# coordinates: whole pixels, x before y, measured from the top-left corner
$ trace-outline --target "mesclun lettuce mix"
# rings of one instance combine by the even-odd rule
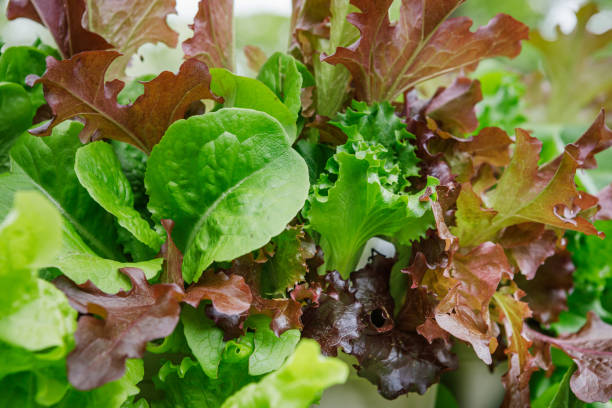
[[[524,130],[526,87],[517,73],[489,70],[467,77],[483,58],[518,56],[530,28],[504,13],[475,30],[468,17],[454,17],[463,0],[294,0],[289,51],[269,56],[254,46],[245,50],[250,67],[259,70],[256,79],[236,75],[234,69],[232,0],[200,0],[191,38],[181,43],[186,58],[178,71],[134,79],[125,75],[127,65],[142,43],[160,42],[177,47],[178,35],[165,22],[175,0],[117,2],[10,0],[7,18],[24,17],[46,25],[58,49],[41,44],[4,48],[0,57],[0,220],[0,406],[65,407],[310,407],[329,386],[346,382],[350,367],[337,357],[340,351],[356,359],[356,371],[389,400],[410,392],[424,393],[449,370],[461,369],[451,347],[456,341],[468,344],[478,358],[491,367],[507,360],[505,407],[567,407],[609,402],[612,397],[612,240],[612,172],[593,173],[597,155],[612,145],[612,134],[602,110],[585,132],[565,146]],[[543,54],[552,92],[543,108],[549,116],[573,114],[587,107],[611,77],[601,57],[572,55],[569,67],[555,48],[585,40],[598,52],[612,33],[586,34],[584,20],[596,11],[591,5],[581,11],[576,32],[552,42],[532,33],[531,41]],[[395,245],[394,258],[374,253],[364,265],[359,263],[367,243],[377,236]],[[577,79],[584,99],[567,101],[567,84]],[[429,94],[421,84],[434,78],[447,85]],[[586,76],[573,76],[581,63],[593,66]],[[446,388],[440,388],[440,401],[454,400]]]

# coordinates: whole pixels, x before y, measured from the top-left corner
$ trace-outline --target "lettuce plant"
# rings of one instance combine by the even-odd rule
[[[58,50],[42,45],[6,48],[0,57],[0,163],[7,170],[0,175],[0,362],[0,405],[47,407],[307,407],[318,402],[325,388],[346,382],[350,369],[337,355],[355,361],[356,374],[370,381],[386,399],[426,391],[449,371],[460,369],[452,344],[466,342],[479,360],[492,367],[507,360],[504,407],[575,406],[612,399],[612,278],[610,274],[611,188],[587,192],[574,179],[597,165],[595,156],[612,145],[603,110],[581,137],[552,158],[542,152],[542,142],[518,126],[525,123],[520,101],[525,89],[515,74],[489,73],[480,81],[466,76],[485,57],[517,57],[530,29],[505,13],[473,31],[468,17],[452,17],[463,0],[294,0],[289,50],[268,56],[254,46],[245,50],[256,79],[234,74],[232,0],[200,0],[191,38],[181,44],[186,58],[179,70],[139,79],[128,78],[124,70],[140,45],[154,41],[177,47],[178,35],[165,22],[175,5],[173,0],[122,2],[10,0],[7,18],[25,17],[47,26]],[[374,251],[364,264],[364,248],[373,237],[392,243],[396,253],[388,258]],[[437,77],[444,86],[427,96],[420,84]],[[446,388],[440,388],[439,401],[454,401]]]

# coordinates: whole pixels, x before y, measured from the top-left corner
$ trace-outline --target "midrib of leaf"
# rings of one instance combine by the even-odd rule
[[[521,211],[535,201],[535,199],[517,210],[506,214],[500,217],[498,213],[490,224],[478,234],[473,236],[470,240],[465,240],[461,242],[462,246],[474,246],[486,240],[498,230],[504,227],[504,224],[510,219],[515,218],[519,218],[529,222],[541,223],[541,221],[532,219],[519,214]],[[495,207],[490,209],[495,210]]]
[[[185,248],[186,252],[190,248],[198,233],[201,229],[203,225],[210,215],[224,199],[238,188],[247,180],[269,167],[273,163],[279,160],[287,154],[283,154],[275,159],[270,161],[255,171],[249,174],[230,187],[221,194],[207,209],[194,226],[188,238]]]
[[[472,246],[482,242],[493,234],[498,230],[504,227],[506,222],[512,218],[516,218],[524,220],[528,222],[542,223],[542,221],[525,216],[520,214],[520,212],[531,205],[538,200],[541,195],[548,188],[548,184],[535,198],[516,210],[499,217],[500,214],[496,215],[491,223],[481,233],[476,235],[470,240],[462,242],[462,245],[467,246]],[[490,209],[495,210],[495,207]]]
[[[513,323],[513,316],[515,320],[519,320],[523,325],[523,318],[517,315],[512,308],[508,306],[503,298],[503,296],[496,292],[493,296],[495,302],[503,311],[507,320],[512,328],[512,339],[507,332],[506,335],[514,344],[516,348],[519,358],[519,362],[522,366],[526,360],[525,349],[520,346],[522,326],[517,333],[517,329]]]
[[[422,8],[423,10],[421,28],[421,41],[401,70],[399,75],[397,75],[392,85],[385,96],[385,100],[393,100],[396,93],[392,93],[401,81],[406,72],[412,65],[416,58],[427,44],[428,44],[434,34],[436,34],[440,27],[446,20],[462,3],[458,2],[436,25],[428,36],[424,36],[424,24],[427,11],[425,5],[426,0],[422,0]],[[398,57],[393,62],[390,66],[394,66],[402,55],[406,47],[404,47],[402,52],[398,53]],[[439,73],[433,74],[430,77],[438,76],[442,74],[440,71]],[[408,87],[413,86],[416,82],[408,85]],[[458,68],[457,67],[446,71],[451,71]]]
[[[44,13],[41,13],[36,0],[31,0],[30,2],[36,11],[38,15],[41,19],[45,27],[48,29],[50,25],[46,19]],[[66,23],[68,26],[68,42],[71,54],[72,54],[72,43],[70,33],[70,21],[69,17],[66,18]],[[71,56],[65,55],[62,48],[55,37],[53,37],[55,42],[58,47],[60,53],[64,59],[67,59]],[[66,12],[68,7],[65,0],[63,1]],[[69,13],[67,11],[65,16],[69,16]]]
[[[15,162],[12,163],[18,167],[22,174],[24,174],[32,184],[34,186],[57,208],[62,215],[77,231],[80,235],[84,237],[96,247],[100,254],[110,259],[114,258],[112,250],[106,247],[106,245],[100,241],[94,236],[88,232],[86,228],[85,228],[65,210],[59,202],[52,196],[39,184],[30,177],[28,173]],[[68,232],[72,234],[64,225],[62,228],[64,232]]]
[[[580,342],[580,339],[569,339],[571,340],[553,338],[541,333],[531,329],[528,331],[528,335],[531,337],[537,338],[542,341],[553,345],[557,347],[565,349],[572,350],[583,354],[587,354],[591,356],[601,357],[606,358],[612,359],[612,352],[585,348],[573,345],[572,343],[576,341]]]
[[[150,151],[136,135],[121,124],[113,119],[110,115],[99,109],[90,103],[86,100],[75,94],[72,90],[60,83],[47,79],[48,81],[65,90],[72,96],[76,99],[80,101],[87,106],[96,113],[106,119],[117,127],[139,146],[136,146],[148,155],[150,154]],[[77,113],[73,115],[72,114],[71,118],[80,115]]]
[[[212,13],[210,12],[210,8],[209,6],[208,15],[208,26],[210,30],[210,35],[212,38],[213,45],[218,55],[221,59],[222,65],[226,65],[230,61],[223,61],[225,60],[225,56],[221,47],[217,40],[216,29],[215,31],[210,23],[212,20]],[[231,69],[231,66],[226,68]],[[211,4],[210,2],[209,5]]]
[[[124,45],[118,49],[123,53],[129,48],[130,42],[138,29],[146,19],[154,8],[158,5],[160,0],[153,0],[150,5],[142,16],[129,32]]]

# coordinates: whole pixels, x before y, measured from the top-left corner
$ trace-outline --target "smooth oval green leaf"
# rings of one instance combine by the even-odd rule
[[[116,217],[120,225],[130,232],[140,241],[156,251],[160,249],[163,239],[134,208],[134,195],[130,183],[122,171],[120,163],[110,144],[100,141],[85,145],[76,151],[75,172],[80,182],[87,190],[92,198],[107,211]]]
[[[303,79],[295,60],[292,56],[287,55],[280,52],[276,52],[267,60],[261,68],[257,78],[260,81],[270,88],[287,107],[292,112],[297,116],[301,108],[301,91]]]
[[[279,123],[267,114],[247,109],[232,108],[175,122],[168,130],[149,158],[145,181],[150,198],[149,207],[155,219],[172,218],[175,222],[173,237],[178,247],[184,252],[183,274],[187,283],[197,279],[213,261],[228,261],[263,246],[272,237],[279,234],[304,204],[309,187],[307,166],[302,158],[290,147],[285,132]]]
[[[78,284],[82,284],[89,280],[93,283],[101,290],[107,293],[116,293],[121,290],[127,290],[131,289],[131,283],[124,275],[119,272],[119,269],[129,267],[141,269],[148,280],[155,278],[161,270],[163,259],[159,258],[138,262],[120,262],[102,258],[94,254],[85,252],[77,253],[67,253],[65,249],[49,266],[57,267],[65,275]]]
[[[249,367],[248,371],[250,375],[255,376],[265,374],[275,370],[282,366],[286,359],[292,355],[300,338],[300,331],[295,329],[288,330],[277,337],[270,327],[271,318],[264,315],[254,315],[249,317],[246,323],[248,327],[255,329],[254,340],[254,349],[249,358]]]
[[[195,309],[189,306],[185,306],[182,311],[181,318],[184,329],[184,334],[190,349],[196,358],[205,374],[210,378],[214,379],[218,378],[218,369],[222,358],[225,345],[223,338],[223,331],[214,324],[205,314],[203,308],[199,309]]]
[[[214,68],[210,70],[212,78],[211,89],[215,94],[224,98],[224,107],[229,108],[233,107],[240,108],[246,108],[264,112],[278,120],[284,128],[290,143],[294,142],[297,136],[297,111],[292,111],[291,108],[284,104],[275,93],[265,84],[255,79],[236,75],[225,69],[221,68]]]

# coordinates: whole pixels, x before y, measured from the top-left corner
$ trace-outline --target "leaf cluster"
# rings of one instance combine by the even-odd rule
[[[518,56],[529,29],[506,13],[473,31],[468,17],[453,17],[463,0],[403,0],[396,9],[391,0],[294,0],[289,51],[268,56],[256,47],[245,50],[256,79],[235,74],[232,0],[200,0],[191,38],[181,44],[186,58],[177,72],[127,79],[125,68],[142,43],[158,42],[177,47],[178,35],[165,22],[176,6],[173,0],[150,2],[10,0],[7,10],[8,19],[25,17],[47,26],[58,49],[37,43],[29,47],[8,47],[0,56],[0,260],[0,369],[1,405],[60,407],[307,407],[318,401],[326,388],[347,381],[350,368],[336,357],[340,351],[356,359],[356,373],[374,384],[384,398],[393,399],[410,392],[423,393],[459,364],[451,348],[457,340],[471,345],[478,359],[491,366],[507,359],[505,407],[577,405],[612,399],[612,299],[610,265],[612,189],[586,192],[576,178],[597,166],[596,156],[612,145],[603,110],[583,135],[554,156],[523,126],[523,85],[516,76],[492,70],[473,80],[464,75],[485,58]],[[415,86],[451,74],[453,79],[426,97]],[[396,250],[388,257],[365,250],[374,238],[387,241]],[[552,375],[548,380],[535,372],[541,369]]]

